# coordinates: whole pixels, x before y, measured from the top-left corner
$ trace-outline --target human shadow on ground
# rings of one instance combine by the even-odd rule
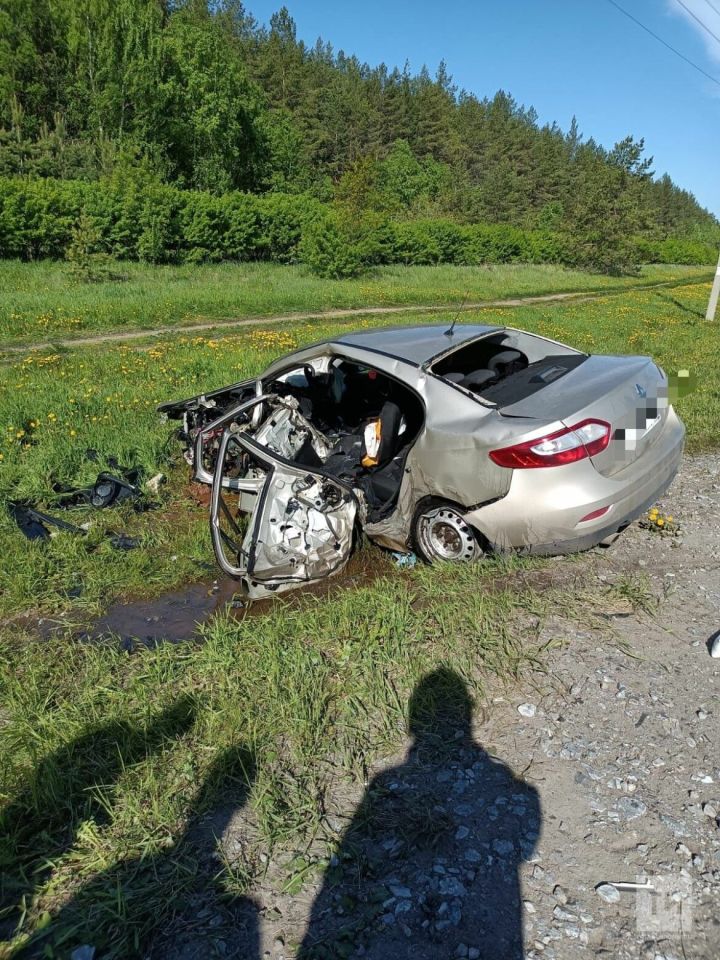
[[[91,820],[98,824],[106,823],[109,816],[99,793],[112,785],[122,772],[159,751],[171,740],[187,732],[194,721],[193,705],[189,700],[181,699],[145,724],[135,725],[123,720],[113,720],[65,744],[39,760],[26,786],[0,813],[0,937],[7,936],[17,920],[22,898],[29,900],[46,879],[50,862],[73,847],[79,825]]]
[[[240,745],[219,751],[187,810],[184,830],[173,840],[169,824],[167,847],[154,855],[124,859],[78,887],[73,896],[13,957],[68,956],[81,945],[91,945],[99,956],[145,957],[187,960],[224,956],[255,960],[259,957],[259,937],[256,905],[241,893],[242,880],[239,876],[227,899],[217,877],[224,868],[216,846],[231,818],[245,805],[255,776],[254,756]],[[194,715],[189,701],[181,701],[146,725],[135,728],[124,722],[111,723],[63,748],[40,762],[30,787],[7,808],[0,819],[0,839],[6,843],[3,852],[3,889],[8,914],[0,936],[10,937],[24,896],[27,903],[49,874],[37,866],[72,849],[79,825],[91,819],[98,825],[111,822],[111,816],[93,793],[93,787],[109,787],[125,767],[139,762],[191,729]],[[220,942],[223,930],[232,932],[226,942]]]
[[[538,793],[471,739],[471,698],[463,679],[451,669],[441,668],[427,675],[414,690],[409,706],[409,725],[412,741],[405,762],[378,775],[371,782],[327,872],[313,908],[298,960],[335,960],[356,955],[377,960],[437,960],[466,956],[492,960],[520,960],[524,957],[521,889],[518,874],[520,864],[532,856],[542,822]]]

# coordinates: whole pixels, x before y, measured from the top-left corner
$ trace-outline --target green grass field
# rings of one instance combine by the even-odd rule
[[[681,277],[707,277],[711,274],[707,267],[646,266],[637,277],[609,277],[593,275],[556,266],[512,265],[477,267],[383,267],[357,280],[333,281],[316,278],[304,267],[259,263],[206,266],[151,266],[122,262],[117,269],[127,279],[93,284],[74,281],[66,264],[44,261],[29,264],[0,260],[0,343],[32,342],[122,330],[185,325],[195,322],[367,306],[455,303],[527,295],[584,290],[609,290]]]
[[[53,483],[90,482],[99,468],[84,455],[87,448],[168,476],[158,511],[140,515],[120,510],[76,515],[94,523],[84,538],[60,534],[47,543],[27,543],[4,511],[0,517],[2,567],[0,661],[0,957],[18,956],[29,937],[50,957],[67,957],[71,947],[92,942],[104,957],[135,957],[177,906],[208,882],[224,899],[247,892],[262,865],[259,855],[321,838],[331,846],[335,838],[322,816],[323,798],[336,777],[361,777],[373,758],[397,745],[405,730],[407,697],[420,675],[445,662],[461,672],[479,697],[492,677],[510,680],[543,661],[535,627],[554,600],[546,585],[533,589],[532,573],[545,561],[497,560],[464,568],[397,571],[377,548],[365,547],[378,578],[325,596],[309,596],[238,622],[224,615],[202,629],[202,641],[126,652],[116,642],[90,643],[75,639],[70,628],[40,641],[32,625],[39,614],[82,624],[120,597],[151,596],[192,581],[213,580],[206,511],[190,500],[170,425],[159,423],[154,404],[258,373],[275,356],[349,325],[382,326],[383,317],[264,326],[219,338],[171,335],[153,343],[21,354],[5,362],[0,389],[0,496],[44,500]],[[697,378],[697,390],[677,402],[693,451],[717,446],[720,417],[720,336],[702,317],[710,285],[681,282],[672,288],[632,291],[590,302],[487,309],[463,316],[463,320],[490,321],[535,330],[589,351],[650,353],[670,372],[688,368]],[[184,830],[219,798],[239,800],[247,796],[253,840],[215,879],[204,877]],[[142,547],[127,554],[112,550],[102,534],[111,528],[142,537]],[[450,319],[449,310],[394,318],[393,324]],[[520,570],[530,572],[522,590],[513,585]]]

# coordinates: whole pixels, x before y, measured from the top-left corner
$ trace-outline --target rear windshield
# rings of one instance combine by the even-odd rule
[[[528,397],[561,378],[584,362],[588,356],[583,354],[550,355],[539,360],[495,383],[482,388],[479,393],[483,400],[493,403],[499,407],[511,404]]]

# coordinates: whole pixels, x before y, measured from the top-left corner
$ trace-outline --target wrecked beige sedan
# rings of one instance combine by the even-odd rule
[[[382,546],[401,551],[414,550],[426,561],[473,561],[490,552],[513,550],[549,554],[583,550],[616,536],[662,494],[678,471],[685,430],[667,398],[667,379],[649,357],[589,355],[543,337],[509,328],[455,324],[368,330],[340,335],[277,360],[259,378],[158,408],[170,418],[184,421],[180,434],[196,480],[212,486],[211,531],[217,561],[225,573],[239,580],[247,597],[256,598],[324,578],[343,569],[360,531]]]

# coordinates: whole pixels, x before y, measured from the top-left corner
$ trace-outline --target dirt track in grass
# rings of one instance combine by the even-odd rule
[[[371,306],[293,313],[272,316],[239,318],[209,321],[184,325],[162,326],[74,338],[62,338],[34,343],[17,344],[0,347],[0,354],[11,355],[31,350],[68,349],[121,342],[134,341],[177,333],[184,334],[215,330],[232,330],[250,326],[279,324],[317,320],[350,319],[356,317],[440,312],[444,315],[454,312],[463,312],[493,308],[514,307],[567,301],[586,302],[607,297],[620,296],[629,292],[675,286],[707,283],[707,277],[689,279],[684,278],[599,291],[591,290],[468,302],[427,305]]]

